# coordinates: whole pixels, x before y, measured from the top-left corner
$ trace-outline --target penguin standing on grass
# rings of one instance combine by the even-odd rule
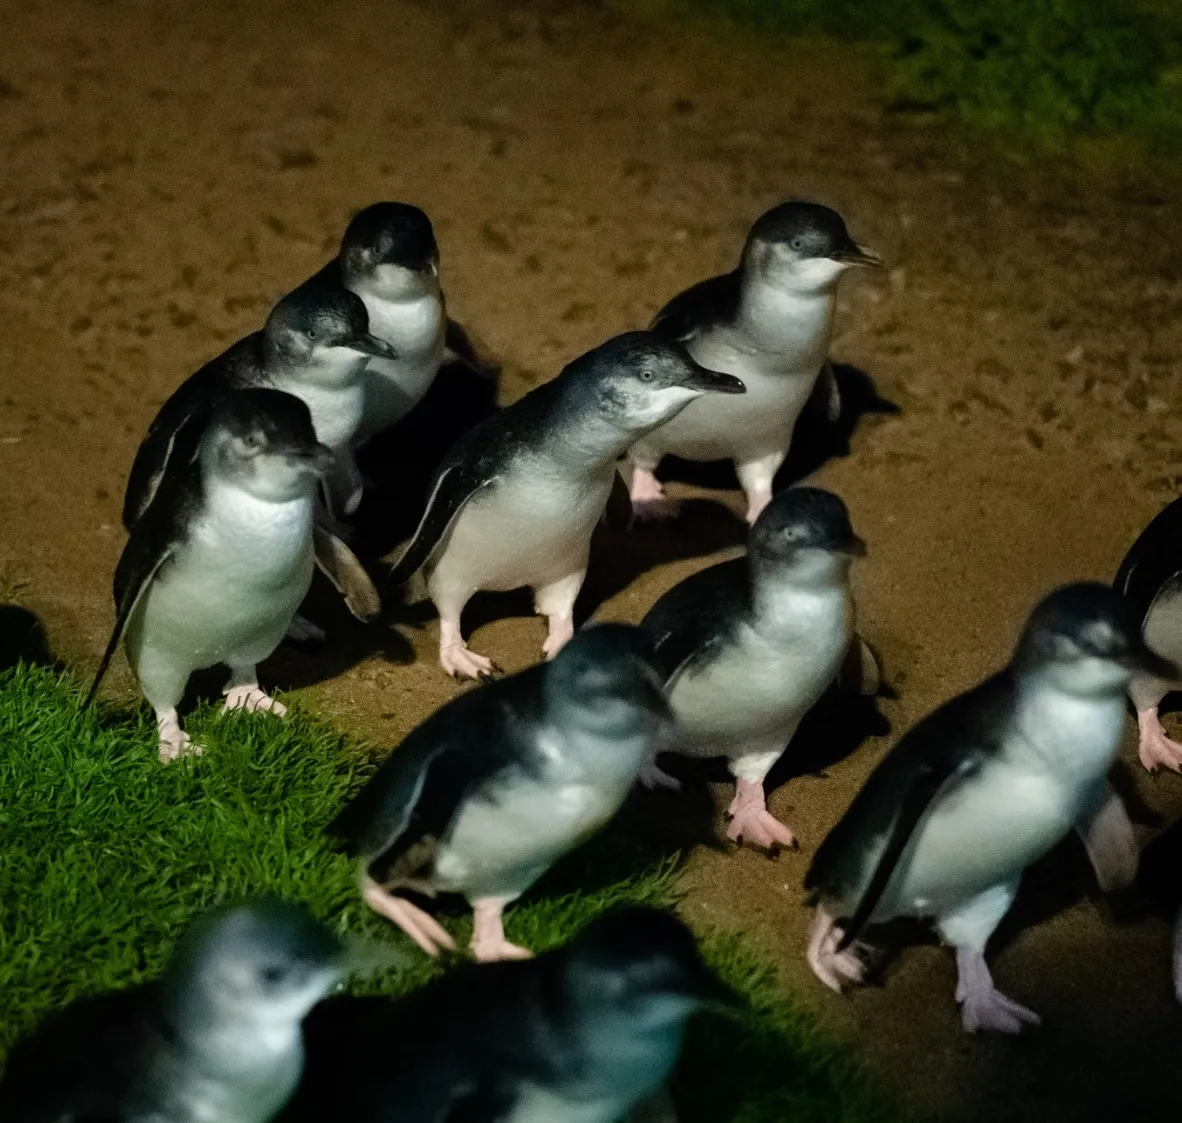
[[[472,904],[476,918],[471,949],[478,960],[516,958],[530,954],[505,940],[501,913],[559,859],[603,827],[623,803],[648,757],[670,738],[673,724],[642,634],[631,626],[607,624],[584,629],[553,661],[456,697],[414,730],[327,830],[360,857],[363,898],[374,910],[387,917],[430,954],[455,947],[453,939],[436,919],[396,891],[461,894]]]
[[[549,621],[543,653],[552,658],[574,634],[573,608],[587,570],[591,538],[618,483],[617,461],[637,438],[704,395],[743,394],[741,380],[697,365],[682,348],[643,331],[617,336],[569,364],[555,379],[538,387],[461,437],[437,470],[420,525],[392,571],[391,583],[402,584],[421,569],[426,572],[428,592],[440,615],[440,664],[451,676],[483,677],[494,671],[493,661],[468,649],[461,631],[461,611],[475,592],[483,590],[507,591],[525,586],[533,588],[536,610]]]
[[[827,362],[839,279],[852,266],[881,266],[881,257],[852,240],[842,217],[820,204],[795,201],[774,206],[752,225],[737,270],[700,282],[671,300],[656,316],[651,329],[662,337],[682,343],[698,364],[739,377],[748,390],[742,398],[697,401],[636,441],[629,453],[632,507],[639,517],[666,515],[674,511],[654,473],[663,457],[670,454],[693,461],[732,460],[747,501],[747,521],[752,524],[771,498],[774,477],[787,455],[796,421],[821,377],[825,379],[828,414],[834,420],[840,407],[834,372]]]
[[[183,455],[171,454],[151,501],[133,527],[115,573],[116,622],[87,701],[93,699],[119,642],[124,639],[130,665],[156,716],[161,760],[170,760],[195,749],[180,724],[177,710],[192,672],[224,662],[230,669],[224,709],[283,714],[286,710],[258,687],[256,666],[278,647],[309,587],[314,563],[314,514],[320,480],[334,465],[333,451],[317,441],[308,407],[295,396],[272,389],[239,390],[222,398],[207,419],[187,433]]]
[[[763,782],[794,736],[797,726],[837,676],[856,638],[854,605],[849,579],[850,562],[865,552],[840,498],[823,489],[795,486],[776,495],[751,527],[746,557],[724,562],[693,574],[661,597],[641,622],[652,641],[678,727],[675,751],[691,757],[725,757],[737,782],[728,837],[767,847],[795,845],[791,831],[767,810]],[[662,782],[661,774],[648,773],[655,782]]]
[[[1118,750],[1124,718],[1124,694],[1134,674],[1176,677],[1178,670],[1147,647],[1121,599],[1107,585],[1078,583],[1053,592],[1032,612],[1010,664],[983,684],[945,704],[912,728],[880,764],[818,851],[805,882],[817,903],[807,958],[817,978],[834,990],[863,979],[863,962],[850,947],[866,926],[904,916],[933,919],[942,939],[956,950],[958,976],[956,995],[966,1032],[989,1029],[1013,1034],[1038,1016],[995,989],[984,955],[987,941],[1012,904],[1024,870],[1047,853],[1073,829],[1081,834],[1102,888],[1110,890],[1132,883],[1139,858],[1131,824],[1106,776]]]

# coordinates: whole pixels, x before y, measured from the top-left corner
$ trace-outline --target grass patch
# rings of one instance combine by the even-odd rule
[[[223,720],[205,706],[186,721],[206,755],[163,768],[155,758],[155,731],[146,710],[81,712],[79,688],[50,670],[22,665],[0,677],[0,1054],[52,1010],[78,997],[135,983],[158,974],[177,936],[196,914],[221,902],[267,893],[303,902],[338,931],[391,941],[391,928],[359,904],[352,862],[326,846],[320,830],[372,767],[364,750],[298,713],[283,722],[239,714]],[[791,1001],[768,970],[731,938],[707,937],[706,953],[722,974],[751,1000],[751,1013],[738,1023],[705,1019],[694,1028],[678,1083],[684,1123],[751,1123],[782,1120],[882,1123],[903,1118],[874,1095],[848,1058]],[[676,856],[653,855],[620,831],[610,831],[551,873],[542,891],[508,913],[508,936],[541,950],[563,942],[595,915],[623,900],[666,907],[676,902]],[[417,954],[406,969],[370,981],[365,989],[401,993],[427,980],[438,968]],[[445,922],[466,939],[468,921],[459,910]]]
[[[1175,154],[1182,135],[1182,12],[1175,5],[1125,0],[901,0],[869,4],[859,0],[641,0],[641,4],[617,0],[617,8],[702,17],[764,35],[821,34],[879,45],[884,63],[888,97],[897,105],[955,117],[975,131],[1016,138],[1040,148],[1064,148],[1073,137],[1131,135],[1155,147],[1170,146]]]

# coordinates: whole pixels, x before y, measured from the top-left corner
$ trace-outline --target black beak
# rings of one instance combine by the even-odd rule
[[[831,548],[836,552],[845,554],[851,557],[864,557],[868,551],[865,541],[851,532],[848,538],[835,543]]]
[[[344,345],[357,352],[374,357],[391,360],[395,360],[399,357],[394,348],[387,343],[369,333],[356,335]]]
[[[323,475],[333,466],[336,460],[336,454],[324,444],[317,444],[311,448],[302,450],[297,455],[308,463],[318,474]]]
[[[739,994],[721,979],[703,962],[699,961],[694,968],[687,970],[682,989],[686,996],[697,1000],[705,1007],[728,1011],[738,1011],[745,1008],[747,1004]]]
[[[875,252],[851,241],[847,247],[830,255],[831,259],[852,266],[880,267],[884,265],[884,259]]]
[[[1130,649],[1121,663],[1129,668],[1168,682],[1182,682],[1182,670],[1172,662],[1157,654],[1138,638],[1137,642]]]
[[[720,372],[713,371],[691,361],[691,372],[680,382],[683,386],[708,392],[739,394],[747,392],[744,383],[737,377]]]

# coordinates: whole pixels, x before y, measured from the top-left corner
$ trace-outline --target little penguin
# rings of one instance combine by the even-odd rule
[[[365,303],[372,331],[392,348],[392,354],[371,357],[366,370],[364,415],[357,436],[358,445],[400,420],[422,400],[448,353],[481,371],[482,366],[462,328],[448,319],[439,277],[439,251],[430,218],[419,207],[403,202],[378,202],[364,208],[353,217],[345,230],[337,257],[312,278],[311,285],[354,292]]]
[[[693,358],[704,366],[740,377],[747,388],[746,397],[696,402],[636,442],[629,453],[633,509],[639,517],[666,515],[674,511],[654,473],[664,455],[696,461],[732,460],[748,503],[747,520],[752,524],[771,497],[774,476],[787,456],[795,423],[824,372],[831,417],[837,408],[836,383],[827,362],[839,278],[852,266],[881,266],[880,256],[853,241],[841,216],[827,206],[792,200],[774,207],[753,223],[736,270],[696,284],[667,303],[651,324],[653,332],[684,344]]]
[[[865,926],[901,917],[931,918],[943,940],[955,949],[958,974],[956,994],[965,1031],[984,1029],[1015,1033],[1038,1016],[996,990],[984,956],[987,941],[1012,904],[1024,870],[1047,853],[1073,829],[1081,835],[1102,889],[1112,890],[1132,883],[1139,857],[1131,823],[1106,777],[1118,750],[1124,717],[1124,694],[1134,673],[1176,677],[1178,670],[1146,646],[1122,599],[1107,585],[1084,583],[1065,586],[1044,599],[1031,614],[1009,665],[982,684],[948,702],[915,725],[885,757],[816,854],[805,883],[816,903],[807,961],[820,980],[834,990],[863,978],[863,963],[849,947]]]
[[[560,858],[598,831],[618,811],[651,751],[671,735],[672,720],[641,632],[630,626],[604,624],[584,629],[552,663],[539,665],[451,700],[410,734],[327,830],[360,857],[363,900],[398,926],[430,955],[455,946],[450,936],[431,915],[392,891],[406,889],[432,896],[440,892],[463,894],[474,908],[473,952],[480,961],[530,954],[504,940],[501,912]]]
[[[300,906],[267,900],[222,909],[201,918],[183,935],[161,978],[151,983],[78,1001],[53,1016],[12,1050],[0,1089],[0,1117],[7,1123],[88,1123],[111,1120],[160,1123],[269,1123],[297,1088],[303,1067],[302,1018],[343,975],[345,954],[337,939]]]
[[[688,1022],[697,1011],[737,1007],[738,997],[704,964],[690,931],[671,914],[636,907],[614,910],[588,924],[572,941],[531,961],[462,966],[403,999],[335,997],[324,1002],[305,1020],[306,1075],[279,1123],[314,1123],[331,1118],[355,1123],[430,1123],[447,1118],[472,1123],[619,1123],[640,1118],[633,1110],[668,1100],[662,1088],[679,1058]]]
[[[94,696],[121,638],[140,687],[156,713],[161,760],[169,760],[196,749],[180,726],[177,711],[192,672],[223,662],[230,667],[224,710],[286,712],[259,688],[255,667],[278,647],[312,581],[316,488],[335,460],[332,451],[317,441],[307,404],[280,390],[249,389],[226,394],[185,444],[186,455],[171,454],[150,503],[133,527],[115,572],[116,622],[87,701]]]
[[[364,412],[364,376],[367,362],[374,357],[393,358],[395,353],[389,344],[371,334],[365,306],[358,297],[344,289],[307,285],[281,300],[270,313],[263,330],[244,338],[188,378],[161,407],[135,457],[125,496],[123,522],[129,531],[151,501],[183,429],[198,420],[232,389],[267,387],[286,391],[302,399],[310,410],[318,439],[337,456],[326,482],[331,509],[350,514],[361,500],[361,478],[352,452]]]
[[[1182,499],[1176,499],[1158,514],[1138,537],[1121,563],[1115,582],[1116,589],[1124,597],[1141,628],[1145,642],[1154,650],[1176,664],[1182,664]],[[1137,714],[1139,729],[1139,757],[1144,767],[1152,772],[1161,766],[1182,772],[1182,746],[1167,737],[1158,715],[1158,706],[1169,692],[1182,689],[1182,681],[1139,674],[1133,677],[1129,692]]]
[[[792,487],[778,493],[760,514],[750,532],[747,555],[701,570],[672,588],[655,603],[640,625],[651,639],[677,725],[676,752],[693,757],[726,757],[738,789],[727,813],[733,818],[727,836],[736,841],[745,838],[764,847],[795,845],[791,831],[767,811],[763,780],[788,746],[801,720],[837,678],[855,637],[855,608],[849,580],[850,561],[866,552],[862,540],[854,533],[845,504],[833,493],[814,487]],[[649,770],[655,782],[677,783]]]
[[[428,592],[440,615],[440,664],[453,677],[489,675],[492,661],[468,649],[461,633],[461,612],[477,590],[506,591],[529,585],[534,591],[536,611],[549,619],[543,654],[552,658],[573,633],[573,608],[587,569],[592,534],[619,483],[616,463],[635,440],[707,393],[742,394],[744,383],[731,375],[709,371],[692,360],[683,348],[643,331],[617,336],[567,365],[555,379],[541,385],[465,434],[442,461],[430,486],[426,512],[390,577],[394,585],[425,569]]]

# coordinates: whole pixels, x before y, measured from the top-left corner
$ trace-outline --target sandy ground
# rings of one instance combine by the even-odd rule
[[[4,592],[41,616],[55,652],[85,674],[93,669],[110,625],[110,576],[123,541],[118,515],[127,466],[157,404],[201,362],[258,325],[271,302],[329,257],[350,212],[378,198],[420,203],[436,221],[451,308],[505,362],[502,396],[512,398],[603,337],[643,323],[671,293],[733,261],[747,223],[772,201],[802,192],[840,208],[857,236],[889,257],[890,271],[852,278],[843,290],[834,354],[868,372],[902,413],[862,420],[846,457],[829,461],[815,477],[844,495],[872,553],[856,572],[860,614],[898,698],[882,701],[880,731],[821,776],[810,771],[855,747],[861,733],[817,720],[772,802],[803,839],[802,851],[778,857],[700,846],[689,861],[687,911],[699,921],[744,930],[782,964],[788,982],[902,1099],[957,1120],[1175,1118],[1182,1086],[1182,1014],[1169,998],[1167,921],[1138,902],[1114,910],[1100,900],[1074,844],[1037,872],[995,964],[1001,986],[1045,1015],[1045,1027],[1020,1040],[967,1040],[957,1028],[950,955],[933,945],[910,946],[887,972],[885,987],[837,999],[806,973],[800,881],[814,848],[897,731],[1004,660],[1025,614],[1043,592],[1066,579],[1110,576],[1137,531],[1177,490],[1182,458],[1168,422],[1180,388],[1174,357],[1182,343],[1182,219],[1152,190],[1051,186],[1004,168],[958,164],[937,133],[892,122],[857,64],[807,45],[778,51],[623,25],[590,6],[399,2],[189,4],[12,0],[0,63],[0,577]],[[322,655],[282,652],[266,681],[299,689],[295,702],[389,745],[455,691],[434,664],[435,622],[368,633],[331,614],[340,644]],[[663,589],[738,538],[736,493],[713,490],[674,526],[601,541],[586,607],[605,617],[637,619]],[[536,658],[543,625],[521,614],[478,627],[475,644],[514,670]],[[1147,837],[1182,810],[1182,780],[1146,777],[1134,764],[1131,721],[1124,757]],[[650,802],[652,816],[686,817],[672,795]],[[110,688],[131,692],[126,670]]]

